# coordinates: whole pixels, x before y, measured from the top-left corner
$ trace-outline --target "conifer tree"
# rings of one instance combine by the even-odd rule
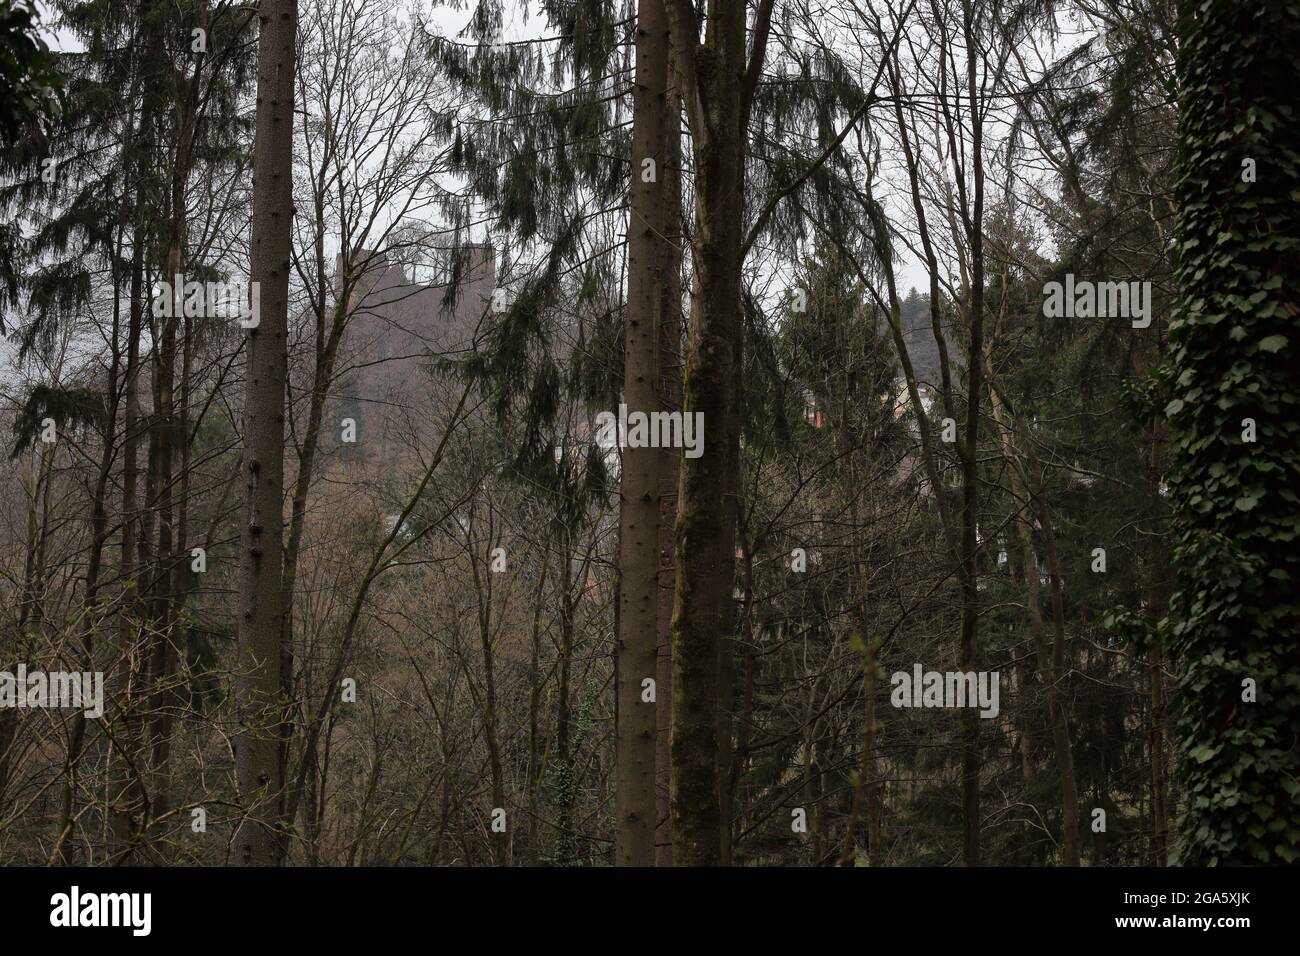
[[[616,800],[617,860],[621,865],[648,866],[655,862],[656,804],[656,741],[658,662],[660,475],[657,466],[661,453],[650,446],[627,447],[621,453],[620,602],[617,672],[618,739]],[[672,262],[669,234],[678,202],[670,193],[668,136],[677,134],[668,114],[677,104],[670,95],[668,23],[662,0],[640,0],[636,28],[636,77],[633,85],[630,208],[628,223],[628,294],[624,317],[624,400],[628,413],[656,414],[661,411],[661,315],[678,304],[667,300],[674,287],[668,280]]]
[[[283,714],[281,675],[285,612],[282,579],[285,408],[287,371],[290,247],[293,208],[292,153],[297,0],[263,0],[259,8],[258,72],[253,204],[251,281],[259,284],[261,312],[247,337],[247,386],[244,414],[244,458],[245,500],[240,573],[241,611],[239,622],[239,692],[240,724],[235,746],[237,783],[245,815],[234,837],[234,862],[243,865],[277,865],[284,850],[278,828],[285,783],[279,732]]]

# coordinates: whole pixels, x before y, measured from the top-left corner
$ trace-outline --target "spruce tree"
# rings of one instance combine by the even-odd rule
[[[260,6],[251,277],[260,287],[261,315],[247,333],[247,384],[244,414],[244,459],[245,499],[240,571],[239,686],[240,725],[235,749],[237,786],[246,814],[234,836],[234,862],[243,865],[275,865],[281,861],[284,845],[278,832],[285,779],[280,739],[283,710],[281,674],[285,613],[282,579],[285,405],[288,358],[288,332],[294,87],[297,16],[297,0],[267,0]]]

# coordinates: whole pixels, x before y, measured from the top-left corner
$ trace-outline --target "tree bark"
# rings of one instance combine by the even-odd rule
[[[670,793],[670,742],[673,693],[672,638],[671,626],[676,578],[674,538],[682,455],[678,449],[662,449],[659,453],[659,498],[657,644],[656,821],[656,867],[673,865]],[[665,249],[666,262],[662,280],[665,292],[661,300],[658,341],[659,405],[665,412],[678,412],[682,406],[681,338],[682,334],[681,287],[682,243],[680,198],[681,190],[680,100],[670,59],[666,113],[664,181],[664,200],[668,207]]]
[[[964,202],[962,207],[971,259],[971,282],[969,288],[969,367],[965,432],[960,442],[962,485],[962,541],[960,573],[962,604],[959,667],[964,672],[974,671],[978,652],[979,608],[978,579],[978,437],[983,384],[982,368],[984,309],[983,200],[984,182],[980,86],[977,82],[974,34],[975,16],[971,0],[963,0],[963,31],[967,54],[967,78],[972,129],[970,161],[972,166],[973,196],[969,216]],[[980,866],[980,718],[972,707],[962,710],[962,778],[963,860],[966,866]]]
[[[657,680],[658,650],[660,479],[660,450],[648,447],[627,447],[622,450],[620,533],[620,609],[617,674],[618,716],[615,801],[616,861],[620,866],[649,866],[654,864],[657,702],[644,700],[643,681]],[[624,326],[625,357],[623,398],[629,412],[657,413],[660,409],[658,338],[664,300],[668,212],[665,182],[669,43],[667,17],[661,0],[640,0],[636,33],[636,74],[634,83],[630,202],[628,229],[628,295]]]
[[[114,739],[113,763],[115,771],[110,798],[110,812],[113,850],[115,854],[128,852],[134,822],[139,811],[142,796],[136,771],[136,731],[132,703],[134,692],[135,662],[134,608],[138,597],[137,533],[138,529],[137,500],[139,477],[139,365],[144,303],[143,274],[143,250],[146,231],[137,223],[133,230],[124,394],[123,451],[123,486],[119,572],[123,590],[118,615],[118,644],[117,687],[123,713]]]
[[[244,421],[246,500],[240,571],[241,616],[239,622],[239,723],[235,747],[237,787],[245,815],[234,836],[235,861],[244,865],[273,865],[279,862],[275,827],[284,781],[276,723],[282,719],[281,660],[284,614],[282,583],[285,394],[287,371],[287,328],[292,206],[293,89],[297,0],[264,0],[260,6],[251,277],[260,287],[261,312],[257,326],[249,330],[247,341],[247,388]]]
[[[683,389],[683,415],[703,414],[704,448],[700,457],[683,459],[675,537],[678,570],[673,617],[673,703],[671,804],[675,863],[682,866],[717,865],[722,857],[722,817],[718,801],[718,667],[723,635],[732,626],[739,426],[736,386],[743,349],[740,269],[743,243],[744,161],[750,105],[764,55],[771,4],[763,0],[756,15],[754,53],[746,64],[746,5],[736,0],[719,0],[711,5],[703,45],[693,5],[683,0],[668,0],[668,11],[676,67],[691,128],[696,177],[693,257],[699,292],[692,304],[692,324]]]

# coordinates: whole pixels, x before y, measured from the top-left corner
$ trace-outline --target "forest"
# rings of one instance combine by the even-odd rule
[[[0,0],[0,864],[38,866],[1196,867],[1300,863],[1300,0]]]

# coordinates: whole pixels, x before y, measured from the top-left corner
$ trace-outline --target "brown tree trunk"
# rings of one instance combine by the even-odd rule
[[[181,541],[176,526],[178,500],[174,490],[177,444],[185,435],[176,415],[175,372],[179,327],[183,321],[183,271],[187,230],[186,211],[186,186],[192,157],[196,121],[191,100],[177,105],[181,116],[171,177],[169,228],[165,280],[173,284],[171,310],[161,318],[160,343],[155,352],[155,424],[156,446],[154,497],[149,502],[158,522],[156,564],[151,581],[149,606],[152,625],[148,651],[149,703],[146,725],[151,819],[166,813],[170,803],[170,753],[172,725],[177,703],[172,683],[177,661],[174,628],[177,616],[175,603]]]
[[[700,457],[683,459],[675,540],[678,569],[673,624],[672,822],[676,865],[717,865],[722,857],[722,816],[718,802],[718,668],[723,636],[732,626],[739,426],[736,387],[743,350],[740,270],[743,244],[744,160],[750,106],[764,54],[772,4],[763,0],[756,17],[754,54],[746,64],[746,4],[737,0],[718,0],[710,6],[704,43],[699,42],[699,26],[693,5],[683,0],[668,0],[668,10],[676,67],[691,125],[696,177],[696,201],[693,255],[699,293],[693,301],[689,354],[683,385],[683,415],[703,415],[704,449]]]
[[[1034,494],[1033,501],[1042,529],[1051,586],[1053,640],[1047,674],[1051,691],[1049,695],[1049,712],[1060,777],[1062,808],[1063,854],[1065,865],[1080,866],[1079,840],[1078,791],[1069,736],[1068,720],[1061,687],[1066,677],[1063,590],[1063,577],[1056,548],[1054,530],[1050,509],[1041,494]],[[1029,573],[1038,574],[1034,567]]]
[[[870,646],[864,661],[865,699],[863,769],[863,787],[866,806],[868,846],[868,861],[870,866],[877,867],[882,864],[882,835],[883,797],[879,779],[876,751],[878,728],[877,711],[878,683],[877,664],[874,650]]]
[[[321,283],[315,308],[317,320],[313,376],[307,424],[298,458],[298,469],[294,484],[288,532],[284,547],[283,594],[284,612],[280,669],[281,691],[285,709],[281,720],[278,762],[288,768],[290,741],[294,730],[296,685],[294,643],[295,624],[294,609],[298,569],[306,523],[307,500],[311,490],[317,454],[319,450],[324,410],[335,369],[338,351],[348,320],[348,301],[352,287],[350,255],[345,251],[341,257],[343,265],[336,307],[327,311],[324,278],[325,260],[320,238],[324,233],[323,214],[318,210],[317,268]],[[284,801],[284,812],[299,802],[291,798]],[[287,830],[294,822],[283,817],[281,826]],[[325,325],[326,314],[333,315],[327,335]],[[281,856],[289,851],[282,834]],[[303,759],[316,760],[311,754]]]
[[[964,202],[962,208],[971,260],[969,324],[969,370],[965,432],[960,443],[962,484],[962,540],[960,574],[962,604],[959,667],[963,672],[973,671],[977,662],[979,618],[978,567],[978,437],[983,386],[983,346],[984,304],[983,203],[984,174],[981,151],[983,143],[980,94],[976,73],[976,56],[967,56],[967,77],[972,129],[971,153],[973,196],[969,216]],[[980,866],[980,717],[972,707],[962,710],[962,787],[963,861],[966,866]],[[963,0],[963,32],[967,51],[975,50],[973,5],[970,0]]]
[[[492,642],[492,573],[489,569],[485,579],[480,569],[479,542],[474,531],[475,509],[471,503],[467,534],[467,545],[471,549],[470,560],[478,607],[478,627],[484,671],[484,688],[482,700],[478,701],[489,763],[492,803],[488,817],[492,819],[497,809],[505,810],[505,793],[503,768],[497,722],[497,694]],[[490,830],[493,862],[497,866],[508,866],[509,831],[498,831],[494,827]],[[487,541],[493,541],[491,504],[489,502],[488,532]]]
[[[557,537],[560,566],[559,597],[560,639],[556,712],[556,759],[560,777],[557,819],[557,862],[567,865],[575,862],[577,850],[573,811],[576,800],[574,775],[575,763],[570,744],[572,716],[571,691],[571,675],[575,633],[575,602],[571,597],[573,586],[572,536],[568,528],[563,528]]]
[[[260,4],[251,277],[259,286],[261,309],[258,324],[249,330],[247,341],[247,387],[244,420],[246,499],[240,570],[241,615],[239,622],[239,722],[236,740],[236,779],[244,816],[233,838],[234,860],[241,865],[273,865],[279,862],[279,844],[275,831],[284,781],[277,724],[282,720],[281,667],[284,609],[282,586],[284,427],[287,363],[287,329],[292,201],[293,89],[297,0],[265,0]]]
[[[616,863],[621,866],[649,866],[654,864],[657,699],[647,701],[644,681],[657,681],[659,581],[660,451],[649,447],[625,447],[622,452],[619,554],[620,594],[617,676],[617,742],[615,804]],[[628,259],[628,295],[624,326],[625,358],[623,398],[629,412],[655,413],[660,410],[660,376],[657,343],[663,307],[669,201],[666,195],[666,125],[669,47],[667,20],[662,0],[640,0],[636,33],[636,73],[634,85]]]
[[[544,683],[540,668],[543,607],[542,600],[549,568],[549,558],[544,551],[536,588],[534,592],[529,671],[529,705],[528,760],[526,784],[529,826],[529,847],[534,865],[540,862],[540,851],[538,831],[538,801],[544,766],[541,742],[541,714]]]
[[[656,821],[655,866],[672,866],[673,862],[670,796],[670,746],[673,672],[671,648],[671,626],[676,577],[674,538],[682,455],[679,449],[664,449],[659,451],[659,499],[657,635]],[[668,78],[670,86],[666,99],[665,159],[662,177],[668,213],[666,222],[665,265],[662,279],[664,287],[658,333],[659,406],[666,412],[679,412],[682,406],[681,334],[682,328],[680,169],[680,100],[677,92],[675,71],[670,68]]]
[[[119,560],[119,572],[123,589],[118,616],[118,659],[116,680],[121,716],[113,743],[114,776],[110,791],[110,822],[114,855],[128,852],[133,826],[141,807],[140,781],[135,770],[137,733],[133,708],[135,669],[135,613],[139,583],[137,556],[137,511],[139,432],[139,364],[144,304],[143,263],[144,229],[137,224],[132,233],[132,256],[124,390],[122,527]]]
[[[154,370],[156,379],[155,431],[156,443],[154,496],[150,504],[157,521],[157,546],[154,554],[155,564],[151,572],[149,611],[151,626],[147,652],[149,689],[146,727],[150,819],[166,813],[169,801],[169,784],[165,771],[168,754],[169,721],[166,716],[171,709],[169,686],[175,659],[172,637],[172,587],[176,557],[174,530],[175,497],[173,491],[176,428],[174,392],[174,370],[182,293],[179,288],[173,288],[173,315],[161,318],[161,337]],[[180,285],[182,275],[184,222],[183,212],[178,212],[166,260],[167,281]],[[182,195],[172,199],[177,205],[185,202]]]
[[[864,705],[863,750],[858,788],[862,794],[855,793],[855,804],[860,800],[867,828],[868,860],[870,867],[880,866],[881,861],[881,828],[883,807],[876,754],[878,729],[877,706],[879,676],[877,658],[879,643],[869,620],[870,573],[868,567],[869,558],[861,546],[854,547],[859,590],[855,606],[859,637],[863,645]],[[863,528],[856,496],[861,485],[853,459],[849,456],[850,494],[855,496],[851,504],[851,519],[854,528]],[[853,837],[851,832],[842,864],[852,864]]]

